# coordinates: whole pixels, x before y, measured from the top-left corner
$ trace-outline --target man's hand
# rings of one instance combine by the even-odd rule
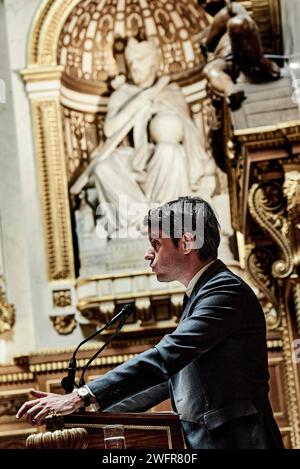
[[[28,423],[32,425],[41,425],[46,416],[53,411],[60,415],[67,415],[72,413],[82,406],[82,400],[76,392],[64,395],[43,392],[32,389],[29,393],[37,399],[31,400],[24,403],[16,414],[16,418],[18,419],[25,415]]]

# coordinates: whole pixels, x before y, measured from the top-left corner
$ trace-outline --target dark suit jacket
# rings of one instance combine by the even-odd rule
[[[268,398],[268,372],[265,321],[263,311],[252,289],[239,277],[231,272],[220,260],[216,260],[201,276],[184,308],[179,324],[175,331],[167,335],[153,348],[142,353],[111,371],[89,383],[89,387],[96,396],[103,411],[143,411],[170,396],[174,410],[179,414],[186,439],[187,446],[193,448],[255,448],[282,447],[282,442],[278,428],[274,420]]]

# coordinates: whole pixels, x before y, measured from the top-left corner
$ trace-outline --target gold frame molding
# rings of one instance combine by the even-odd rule
[[[27,68],[21,72],[31,102],[33,131],[35,138],[35,149],[38,166],[43,217],[48,280],[75,280],[73,245],[71,227],[67,177],[64,148],[62,134],[62,120],[60,104],[60,83],[63,67],[57,64],[56,51],[60,32],[68,16],[80,0],[44,0],[37,11],[30,34],[27,57]]]
[[[56,54],[56,49],[60,32],[68,16],[81,0],[44,0],[40,6],[35,16],[29,39],[28,54],[28,66],[30,67],[34,65],[38,66],[47,65],[57,65]]]

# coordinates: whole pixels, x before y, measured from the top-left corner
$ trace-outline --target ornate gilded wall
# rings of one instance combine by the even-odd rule
[[[80,338],[73,335],[76,331],[83,335],[98,323],[109,319],[118,305],[125,301],[135,303],[136,311],[132,324],[128,325],[124,335],[132,339],[124,345],[125,353],[110,351],[110,361],[94,363],[101,368],[118,363],[151,344],[146,335],[157,337],[175,326],[180,309],[182,288],[154,290],[151,273],[120,274],[92,279],[77,279],[76,252],[72,230],[72,213],[74,201],[69,196],[69,186],[88,163],[91,152],[103,138],[103,121],[110,91],[109,80],[118,70],[124,70],[124,38],[129,36],[154,37],[164,59],[159,74],[170,73],[183,89],[195,121],[204,136],[210,111],[201,74],[203,63],[198,46],[199,31],[208,23],[194,1],[131,1],[103,0],[98,2],[78,0],[44,0],[40,5],[34,19],[29,39],[27,67],[22,72],[31,109],[42,213],[49,298],[47,324],[68,342]],[[287,445],[300,447],[298,369],[291,359],[299,321],[298,248],[299,244],[297,227],[299,211],[297,199],[299,152],[287,153],[291,140],[295,148],[299,139],[298,124],[260,131],[251,128],[235,135],[229,142],[228,153],[230,164],[232,215],[235,229],[241,234],[240,252],[246,254],[245,265],[260,293],[269,326],[268,344],[270,357],[271,399]],[[27,398],[29,386],[37,385],[46,390],[57,389],[71,350],[28,354],[15,359],[15,364],[1,369],[1,398],[2,447],[9,447],[12,435],[23,435],[21,443],[31,430],[25,424],[18,427],[12,424],[12,416],[20,401]],[[266,52],[281,52],[279,0],[250,0],[242,2],[256,19],[262,32]],[[225,125],[225,135],[231,135],[231,122],[229,116]],[[119,288],[125,277],[127,282],[123,290]],[[250,160],[254,152],[258,160]],[[286,152],[276,153],[283,146]]]
[[[198,45],[199,35],[208,22],[203,10],[192,1],[145,2],[128,1],[124,3],[116,0],[96,3],[91,1],[53,1],[43,2],[38,11],[33,25],[28,48],[28,68],[22,72],[29,98],[31,102],[42,206],[48,276],[53,300],[52,323],[60,334],[71,332],[76,325],[76,309],[87,302],[86,298],[90,297],[90,304],[102,304],[103,313],[108,310],[112,313],[117,299],[127,298],[125,292],[111,287],[101,303],[102,294],[95,295],[94,291],[107,281],[106,277],[92,282],[87,293],[82,293],[84,289],[81,282],[76,283],[78,260],[74,230],[72,226],[73,211],[77,202],[73,197],[69,197],[69,187],[88,164],[92,150],[103,141],[103,123],[110,91],[110,79],[119,72],[124,72],[124,44],[127,37],[154,38],[163,58],[159,75],[168,73],[183,86],[194,119],[203,135],[205,124],[203,114],[205,93],[204,84],[200,81],[203,61]],[[150,303],[148,282],[146,278],[144,287],[138,287],[138,293],[131,298],[139,309]],[[72,302],[65,307],[58,305],[56,298],[66,292]],[[168,289],[156,294],[169,296]],[[120,283],[116,275],[113,284]],[[143,276],[138,272],[140,284]],[[144,298],[142,303],[136,298]]]

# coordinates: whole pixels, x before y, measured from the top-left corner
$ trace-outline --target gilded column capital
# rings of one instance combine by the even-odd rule
[[[37,64],[35,65],[31,65],[27,68],[21,71],[21,75],[25,83],[40,82],[47,82],[55,80],[60,80],[62,75],[64,71],[64,65],[49,65]]]

